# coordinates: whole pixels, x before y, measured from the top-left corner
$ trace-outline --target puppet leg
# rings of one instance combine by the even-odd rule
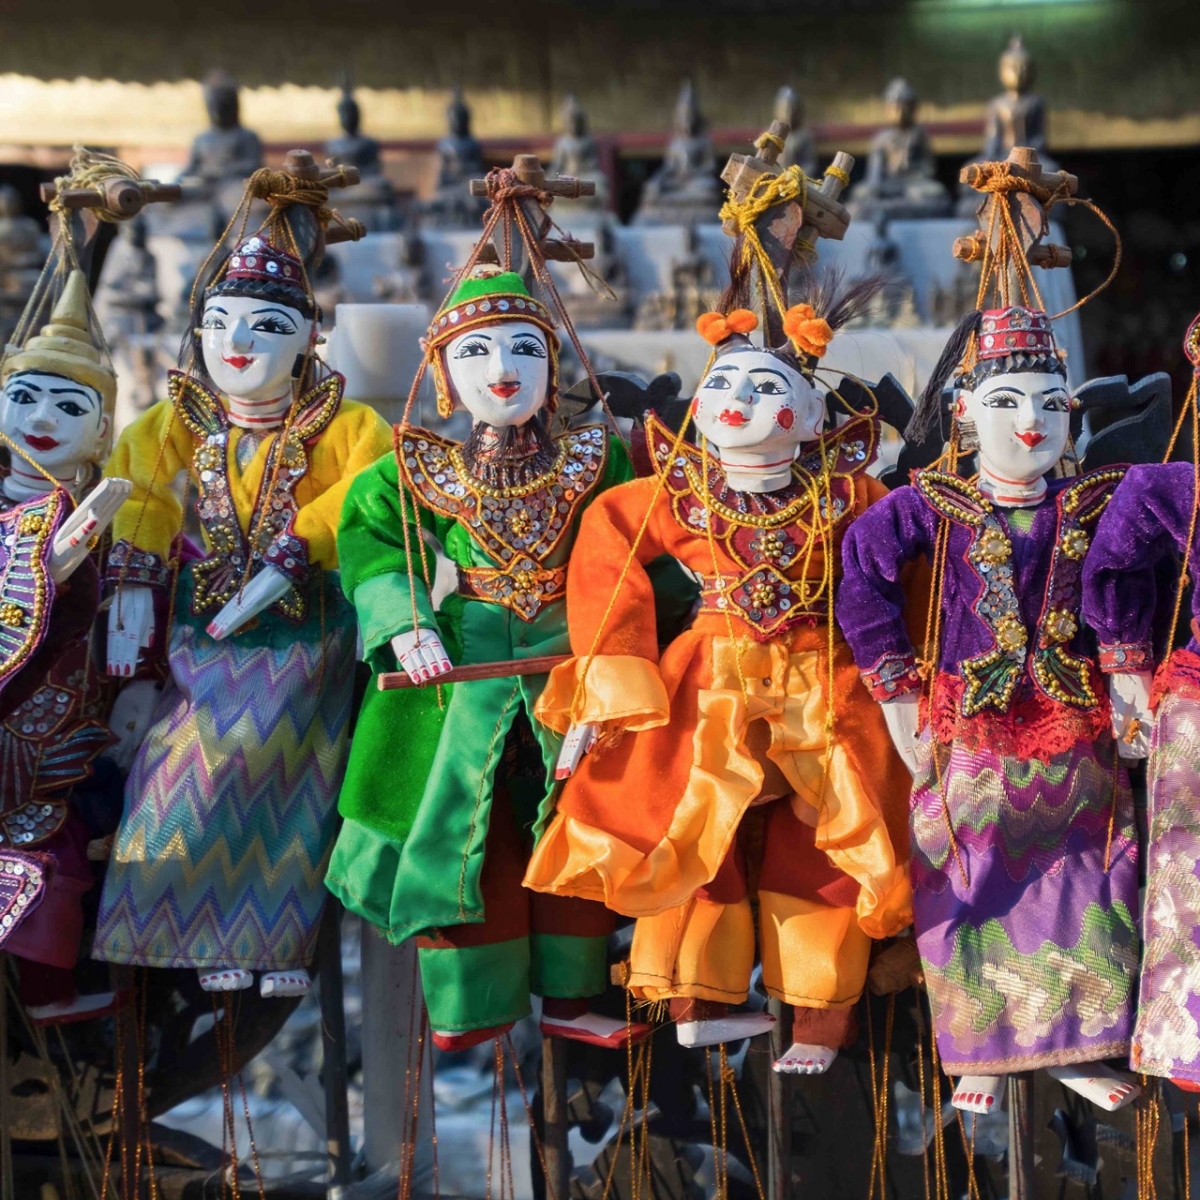
[[[839,1049],[852,1045],[858,1036],[855,1007],[865,982],[871,940],[859,929],[854,908],[859,884],[831,864],[825,854],[814,847],[814,830],[799,820],[788,800],[772,804],[767,826],[759,884],[763,979],[767,992],[793,1006],[792,1045],[774,1068],[787,1073],[818,1074],[829,1068]]]
[[[528,893],[522,886],[525,857],[509,794],[499,786],[492,804],[480,882],[485,915],[483,922],[442,927],[418,938],[418,955],[433,1041],[441,1049],[463,1049],[502,1034],[530,1011],[530,925]]]
[[[542,1033],[605,1047],[625,1046],[627,1040],[640,1041],[651,1032],[648,1025],[620,1020],[590,1011],[590,1001],[607,989],[607,940],[615,925],[615,916],[600,903],[529,892],[531,919],[530,952],[530,983],[532,991],[543,998]]]
[[[754,925],[747,885],[746,861],[739,837],[711,883],[682,905],[637,921],[632,949],[630,987],[641,999],[669,1001],[680,1045],[697,1047],[737,1040],[770,1030],[775,1019],[765,1012],[729,1013],[729,1007],[746,1001],[755,955]]]

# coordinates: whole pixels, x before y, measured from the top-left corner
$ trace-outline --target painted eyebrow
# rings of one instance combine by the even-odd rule
[[[19,379],[23,379],[28,376],[36,374],[36,372],[28,371],[16,372],[11,378],[11,382]],[[33,390],[39,392],[42,390],[40,386],[30,381],[24,385]]]
[[[290,314],[283,309],[278,307],[268,307],[262,309],[252,310],[250,315],[258,315],[268,313],[274,313],[286,317],[290,319]]]
[[[542,344],[542,338],[535,333],[531,332],[525,332],[517,335],[520,338],[527,338],[536,341],[540,344]]]
[[[54,395],[59,395],[70,394],[82,396],[90,402],[93,402],[93,396],[83,389],[75,387],[66,387],[64,388],[53,388],[49,389],[50,393]]]
[[[750,370],[749,373],[751,376],[764,373],[774,375],[787,382],[787,377],[780,371],[770,368],[756,368]]]
[[[710,374],[722,373],[736,370],[735,366],[731,364],[727,365],[717,366],[710,371]]]
[[[228,315],[228,311],[219,305],[215,304],[206,305],[206,311],[213,311]]]

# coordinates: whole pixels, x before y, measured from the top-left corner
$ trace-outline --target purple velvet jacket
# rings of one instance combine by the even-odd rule
[[[1159,604],[1157,567],[1167,558],[1183,552],[1196,507],[1195,469],[1190,462],[1139,465],[1129,469],[1098,527],[1084,570],[1084,620],[1096,632],[1100,645],[1100,667],[1107,671],[1141,671],[1153,667],[1153,631]],[[1200,589],[1192,589],[1193,635],[1186,648],[1193,654],[1200,653],[1200,646],[1195,635],[1200,615]],[[1200,529],[1193,531],[1189,568],[1193,576],[1200,568]]]
[[[923,689],[903,614],[902,570],[907,562],[922,556],[935,563],[939,529],[945,529],[945,565],[940,582],[940,628],[936,670],[925,715],[938,741],[990,746],[999,753],[1046,757],[1070,748],[1080,738],[1095,739],[1108,724],[1107,701],[1079,622],[1082,569],[1090,534],[1122,473],[1107,469],[1072,479],[1050,480],[1046,497],[1033,511],[1032,522],[1025,533],[968,481],[935,471],[917,472],[912,485],[898,489],[854,521],[843,544],[843,579],[837,595],[836,616],[868,687],[879,701]]]

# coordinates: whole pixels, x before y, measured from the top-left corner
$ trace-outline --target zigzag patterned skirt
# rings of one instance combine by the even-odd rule
[[[985,748],[971,752],[960,744],[938,747],[941,789],[931,763],[917,780],[912,797],[910,870],[914,891],[914,919],[943,1067],[951,1074],[1002,1074],[1128,1055],[1138,966],[1137,845],[1132,798],[1124,769],[1114,770],[1112,741],[1081,744],[1044,762],[999,756]]]
[[[191,576],[181,576],[169,652],[171,676],[126,784],[124,816],[115,840],[102,895],[93,958],[152,967],[236,967],[273,970],[303,967],[310,960],[325,896],[323,881],[336,830],[336,802],[345,766],[353,689],[356,630],[353,611],[342,595],[335,575],[324,574],[324,604],[315,587],[311,590],[308,616],[299,624],[270,612],[251,629],[218,643],[204,631],[211,614],[198,618],[190,613]]]

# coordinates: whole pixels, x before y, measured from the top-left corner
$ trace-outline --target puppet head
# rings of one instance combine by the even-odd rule
[[[474,421],[499,428],[523,426],[540,413],[555,411],[558,393],[558,340],[548,308],[530,295],[519,274],[482,266],[460,283],[434,319],[423,344],[434,373],[439,414],[449,416],[456,404],[468,409]]]
[[[9,441],[46,471],[62,481],[78,475],[82,468],[102,464],[109,449],[117,379],[111,366],[92,338],[86,278],[76,269],[70,275],[47,324],[22,347],[5,358],[0,373],[0,428]]]
[[[251,404],[272,402],[290,392],[298,356],[305,356],[315,341],[321,316],[306,284],[305,268],[298,257],[277,247],[264,232],[250,237],[230,255],[219,281],[205,290],[199,329],[200,348],[205,374],[223,395]]]

